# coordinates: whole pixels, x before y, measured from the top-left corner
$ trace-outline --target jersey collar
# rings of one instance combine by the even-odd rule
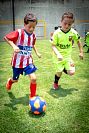
[[[60,28],[61,31],[66,34],[67,33],[72,29],[70,29],[66,32],[64,31]]]
[[[32,34],[31,32],[31,34],[29,33],[24,29],[25,33],[29,36],[33,35]]]

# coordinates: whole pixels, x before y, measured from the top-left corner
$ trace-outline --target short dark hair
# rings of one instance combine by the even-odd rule
[[[30,22],[28,21],[35,22],[36,22],[37,25],[37,20],[36,16],[32,13],[27,13],[24,18],[24,23],[27,24]]]
[[[73,23],[75,19],[73,13],[69,12],[65,12],[62,16],[62,20],[61,18],[62,21],[65,17],[72,19],[73,19]]]

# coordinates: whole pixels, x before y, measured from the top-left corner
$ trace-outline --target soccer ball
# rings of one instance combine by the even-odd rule
[[[38,96],[36,96],[32,97],[29,101],[29,106],[32,113],[36,114],[40,114],[44,112],[45,112],[46,108],[46,103],[44,99]]]

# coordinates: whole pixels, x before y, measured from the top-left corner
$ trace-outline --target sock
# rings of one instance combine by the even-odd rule
[[[58,82],[60,78],[60,76],[59,78],[56,74],[55,77],[54,83],[58,84]]]
[[[37,87],[36,83],[31,83],[30,86],[30,97],[32,97],[36,96],[36,85]]]
[[[11,89],[12,85],[14,82],[10,79],[8,79],[8,81],[6,85],[6,87],[9,91]]]
[[[10,78],[9,83],[11,85],[14,83]]]
[[[67,74],[67,70],[64,68],[63,72],[66,74]]]

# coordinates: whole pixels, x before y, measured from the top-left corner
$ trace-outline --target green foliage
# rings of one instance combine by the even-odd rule
[[[80,60],[78,56],[79,52],[78,47],[73,48],[73,52],[72,57],[75,62],[76,68],[76,72],[74,76],[70,76],[64,74],[64,72],[60,81],[60,86],[59,90],[56,91],[52,89],[52,86],[56,69],[53,58],[53,53],[51,47],[51,45],[48,40],[37,40],[36,48],[37,47],[39,52],[42,54],[42,58],[40,59],[36,56],[34,52],[33,53],[34,63],[38,68],[37,73],[36,71],[37,81],[37,94],[45,99],[47,104],[47,108],[45,113],[40,115],[35,115],[30,112],[28,104],[29,104],[29,85],[30,81],[28,76],[20,76],[19,82],[14,84],[13,84],[11,92],[7,92],[5,86],[7,80],[12,74],[12,70],[10,64],[11,58],[13,51],[11,47],[5,43],[0,43],[0,133],[88,133],[89,131],[89,92],[88,94],[89,88],[89,54],[87,53],[86,52],[86,48],[84,48],[84,60]]]

